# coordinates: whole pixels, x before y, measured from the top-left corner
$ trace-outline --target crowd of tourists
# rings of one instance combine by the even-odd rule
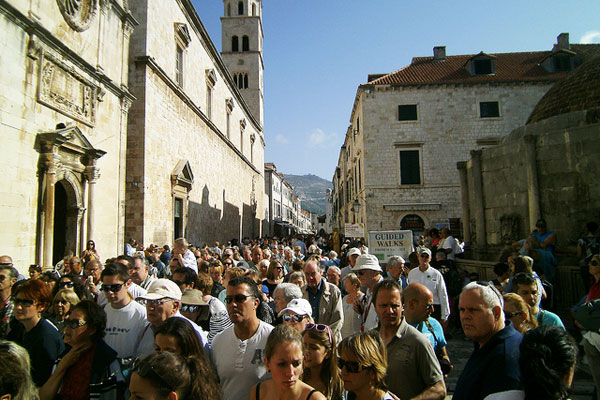
[[[567,334],[560,318],[541,304],[545,289],[530,257],[516,252],[494,267],[498,278],[490,282],[460,272],[455,263],[463,248],[447,228],[429,230],[415,242],[414,250],[406,259],[399,255],[381,261],[360,241],[344,240],[339,254],[332,250],[332,238],[299,236],[197,246],[180,237],[170,246],[142,246],[130,238],[121,256],[102,259],[92,240],[81,255],[68,254],[52,269],[30,266],[28,279],[20,275],[9,256],[0,256],[0,398],[21,399],[312,399],[444,399],[448,393],[445,380],[454,369],[445,337],[460,330],[475,343],[473,352],[460,375],[453,394],[454,399],[567,399],[576,363],[577,347]],[[600,283],[600,255],[590,256],[588,273]],[[591,353],[597,344],[598,333],[585,336]],[[590,293],[600,292],[599,283],[591,284]]]

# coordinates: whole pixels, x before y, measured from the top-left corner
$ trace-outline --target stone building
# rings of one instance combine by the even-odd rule
[[[363,223],[366,230],[410,229],[419,234],[424,228],[449,223],[451,228],[460,233],[461,203],[460,180],[455,162],[468,158],[469,151],[497,145],[503,136],[525,123],[535,105],[554,83],[563,78],[584,60],[587,49],[586,45],[569,44],[568,34],[561,34],[552,50],[517,53],[446,55],[445,47],[435,47],[432,57],[414,57],[411,64],[389,74],[369,75],[368,82],[358,87],[345,139],[339,154],[338,163],[333,179],[333,225],[341,233],[345,222]]]
[[[236,14],[232,16],[233,1],[224,1],[225,16],[223,20],[223,58],[217,51],[198,16],[190,0],[130,1],[133,14],[140,24],[132,35],[130,57],[130,89],[137,99],[131,109],[128,122],[125,235],[147,244],[171,243],[175,237],[184,236],[193,244],[261,236],[261,222],[263,214],[264,179],[263,175],[264,149],[262,110],[256,103],[256,92],[262,93],[262,65],[249,60],[262,59],[262,37],[260,1],[242,1],[235,5]],[[237,33],[238,26],[256,28],[244,31],[239,54],[228,51],[232,35]],[[230,70],[238,61],[234,56],[239,56],[239,63],[245,70]]]
[[[563,252],[585,233],[585,224],[589,221],[600,221],[600,187],[598,183],[600,144],[600,45],[588,45],[590,50],[596,50],[597,57],[583,64],[566,78],[552,87],[536,106],[525,124],[504,137],[499,145],[485,149],[472,151],[469,160],[457,163],[461,179],[463,219],[470,224],[464,224],[465,241],[469,242],[475,249],[496,248],[527,236],[535,227],[536,221],[540,218],[546,219],[549,229],[557,233],[559,254]]]
[[[265,187],[265,218],[263,222],[263,231],[265,236],[278,236],[276,237],[288,236],[306,230],[307,223],[302,213],[304,211],[301,207],[301,201],[298,195],[294,192],[294,188],[287,182],[282,174],[277,172],[276,164],[268,162],[264,164]]]
[[[69,248],[79,254],[88,239],[95,240],[101,256],[116,255],[124,240],[125,212],[125,163],[128,110],[134,98],[128,91],[128,52],[131,32],[137,23],[127,8],[126,0],[68,0],[46,1],[0,0],[0,29],[2,33],[0,57],[0,134],[3,140],[0,152],[2,199],[0,207],[2,253],[11,255],[17,267],[24,272],[29,264],[36,263],[46,267],[54,265]]]

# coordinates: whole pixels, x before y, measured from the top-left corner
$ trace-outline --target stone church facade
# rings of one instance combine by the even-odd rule
[[[134,98],[128,90],[128,53],[130,36],[136,23],[123,0],[69,0],[41,1],[1,0],[0,5],[0,66],[0,134],[2,138],[0,149],[2,199],[0,207],[2,253],[11,255],[18,269],[24,272],[29,264],[51,265],[59,260],[67,248],[79,253],[88,239],[94,239],[102,256],[115,255],[125,239],[125,166],[127,115]]]
[[[497,145],[505,134],[524,124],[535,105],[554,83],[564,77],[581,62],[582,45],[569,45],[568,34],[561,34],[552,50],[520,53],[479,54],[447,56],[444,47],[435,47],[433,57],[414,57],[410,65],[388,74],[370,75],[367,83],[360,85],[356,95],[345,140],[339,154],[338,163],[333,179],[333,224],[336,229],[343,232],[344,223],[365,223],[365,230],[411,229],[419,235],[424,228],[446,223],[460,232],[462,210],[459,172],[456,163],[467,158],[470,151]]]
[[[235,2],[235,15],[228,16],[232,1],[224,1],[226,17],[222,17],[224,58],[217,51],[189,0],[171,0],[155,1],[143,0],[130,3],[132,13],[140,25],[132,35],[130,57],[130,89],[137,99],[131,108],[128,120],[125,235],[143,243],[166,244],[183,235],[194,244],[260,236],[262,223],[264,187],[263,168],[265,143],[262,129],[262,65],[245,62],[262,58],[261,2],[254,1]],[[226,22],[231,19],[260,28],[244,32],[247,42],[238,49],[245,69],[229,69],[227,64],[237,64],[227,50],[231,43],[230,30],[236,32],[236,25]],[[260,102],[256,95],[260,91]]]

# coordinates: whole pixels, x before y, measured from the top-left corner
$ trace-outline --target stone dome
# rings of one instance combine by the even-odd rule
[[[596,108],[600,108],[600,57],[595,57],[584,63],[568,74],[566,78],[556,83],[542,98],[538,103],[529,117],[527,124],[531,124],[557,115]]]

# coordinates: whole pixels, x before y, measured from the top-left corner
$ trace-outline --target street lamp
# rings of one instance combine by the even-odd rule
[[[355,199],[355,200],[352,206],[352,210],[357,214],[360,214],[361,205],[358,200],[359,199]]]

